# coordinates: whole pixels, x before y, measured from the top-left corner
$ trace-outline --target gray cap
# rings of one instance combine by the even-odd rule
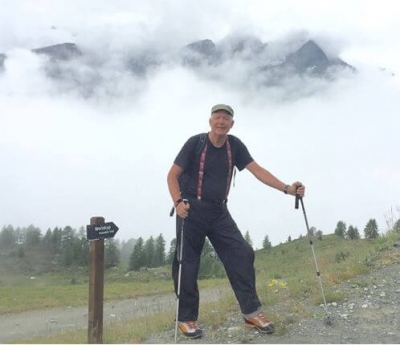
[[[224,104],[218,104],[214,106],[213,106],[211,110],[211,113],[213,113],[219,110],[224,110],[230,114],[233,118],[234,112],[231,106]]]

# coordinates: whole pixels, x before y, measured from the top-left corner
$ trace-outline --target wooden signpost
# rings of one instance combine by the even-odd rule
[[[87,225],[87,239],[90,241],[89,246],[89,259],[90,263],[89,280],[89,296],[88,327],[88,344],[103,344],[103,308],[104,286],[104,238],[113,238],[118,231],[118,227],[113,222],[105,223],[104,217],[92,217],[90,220],[90,225]]]

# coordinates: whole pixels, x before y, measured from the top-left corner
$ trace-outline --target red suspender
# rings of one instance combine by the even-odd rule
[[[197,199],[201,201],[202,193],[202,188],[204,176],[204,171],[206,154],[207,154],[208,145],[207,142],[200,156],[200,160],[198,176],[197,195]],[[229,142],[229,138],[227,137],[226,141],[226,145],[228,161],[228,174],[227,178],[226,199],[227,199],[229,192],[232,175],[233,164],[232,159],[232,154],[231,147]]]
[[[227,136],[226,144],[228,160],[228,166],[229,164],[228,173],[227,182],[226,195],[225,199],[229,198],[228,197],[231,182],[233,165],[232,160],[232,155],[231,148],[228,137]]]
[[[205,160],[208,146],[206,141],[206,143],[205,146],[200,156],[200,160],[198,176],[197,196],[197,199],[201,201],[202,187],[204,176],[204,172]]]

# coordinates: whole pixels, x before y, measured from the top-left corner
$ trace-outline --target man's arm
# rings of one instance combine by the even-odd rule
[[[246,167],[258,180],[267,185],[280,191],[284,191],[286,184],[280,180],[267,170],[262,167],[254,161],[253,161],[246,166]],[[288,194],[294,195],[298,194],[302,197],[304,196],[305,188],[301,182],[295,182],[291,184],[287,190]]]
[[[170,194],[176,209],[176,212],[180,217],[185,218],[188,216],[189,204],[185,204],[184,202],[179,202],[176,206],[176,202],[181,199],[179,182],[178,179],[181,174],[182,174],[183,170],[182,168],[175,164],[173,164],[168,173],[167,178],[167,182]]]
[[[183,170],[182,168],[175,164],[173,164],[167,175],[167,182],[170,194],[172,199],[174,203],[179,199],[181,198],[180,193],[180,189],[178,179],[181,174],[182,174]]]

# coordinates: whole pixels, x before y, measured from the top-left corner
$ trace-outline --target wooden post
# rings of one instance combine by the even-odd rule
[[[98,240],[94,240],[89,243],[90,266],[89,279],[89,301],[88,324],[88,344],[103,344],[103,308],[104,286],[104,239],[100,239]],[[96,226],[103,225],[106,220],[102,217],[92,217],[90,220],[90,225]]]

